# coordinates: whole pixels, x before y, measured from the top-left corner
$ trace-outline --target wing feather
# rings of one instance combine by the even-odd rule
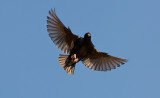
[[[108,54],[103,52],[99,52],[98,50],[94,49],[93,48],[92,52],[89,53],[87,57],[85,57],[82,61],[82,63],[88,67],[89,68],[93,70],[101,71],[105,71],[113,69],[116,69],[116,67],[121,67],[119,66],[123,64],[128,61],[126,60],[128,59],[124,59],[116,57],[109,55]]]
[[[69,54],[71,49],[72,49],[74,44],[73,44],[79,37],[71,32],[70,28],[68,27],[67,29],[65,26],[60,20],[57,16],[54,8],[54,12],[51,8],[51,11],[49,11],[50,18],[48,15],[47,18],[47,30],[49,33],[49,35],[54,44],[61,50],[65,53]]]

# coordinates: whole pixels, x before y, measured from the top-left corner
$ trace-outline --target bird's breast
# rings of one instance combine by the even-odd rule
[[[77,39],[77,40],[74,44],[74,46],[72,50],[70,55],[76,54],[78,56],[76,57],[82,59],[83,58],[87,55],[88,51],[88,46],[87,42],[85,42],[84,38],[81,38]]]

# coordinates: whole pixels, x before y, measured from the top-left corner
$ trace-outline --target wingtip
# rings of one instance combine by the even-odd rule
[[[54,7],[54,12],[51,8],[51,12],[54,13],[55,13],[55,9]]]
[[[49,14],[55,13],[55,7],[53,12],[52,7],[49,11]]]

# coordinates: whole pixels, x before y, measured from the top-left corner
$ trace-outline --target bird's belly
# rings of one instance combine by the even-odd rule
[[[88,51],[89,50],[85,47],[81,47],[75,54],[77,55],[77,58],[82,59],[87,55]]]

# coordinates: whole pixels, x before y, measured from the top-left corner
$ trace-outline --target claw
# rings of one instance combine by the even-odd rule
[[[76,64],[79,60],[76,56],[76,54],[73,54],[71,57]]]

